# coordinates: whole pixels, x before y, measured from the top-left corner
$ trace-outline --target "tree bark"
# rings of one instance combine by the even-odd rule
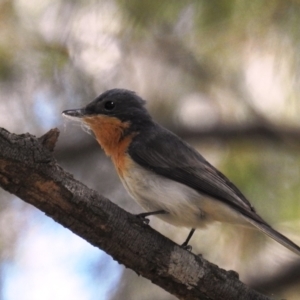
[[[103,250],[110,255],[117,261],[153,282],[180,299],[220,299],[266,300],[270,298],[251,289],[238,280],[238,275],[232,271],[226,271],[198,256],[183,249],[154,230],[139,218],[125,211],[107,199],[76,180],[58,165],[52,154],[59,133],[57,129],[51,130],[41,138],[37,138],[29,134],[16,135],[0,128],[0,186],[4,189],[33,205],[61,224],[93,245]]]

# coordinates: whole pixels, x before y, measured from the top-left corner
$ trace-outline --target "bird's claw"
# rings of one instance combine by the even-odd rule
[[[188,251],[191,252],[192,250],[192,246],[191,246],[187,244],[183,243],[181,246],[182,249],[183,247],[183,249]]]
[[[145,225],[149,225],[150,221],[149,219],[145,218],[142,219],[142,220]]]
[[[149,225],[150,221],[147,217],[146,219],[146,214],[144,213],[140,213],[142,214],[137,214],[136,217],[140,219],[145,225]]]

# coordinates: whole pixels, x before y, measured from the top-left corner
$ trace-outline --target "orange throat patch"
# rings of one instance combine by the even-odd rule
[[[129,158],[126,152],[133,138],[137,133],[133,133],[129,135],[124,138],[122,138],[124,131],[129,128],[130,124],[129,122],[123,122],[118,119],[119,118],[102,115],[98,116],[86,117],[83,120],[92,130],[94,133],[98,142],[105,152],[107,156],[110,156],[118,172],[119,176],[123,177],[123,174],[126,170],[129,160]]]

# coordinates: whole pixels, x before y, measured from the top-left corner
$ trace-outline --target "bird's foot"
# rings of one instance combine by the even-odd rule
[[[136,217],[140,219],[145,225],[149,225],[150,221],[148,218],[146,218],[148,215],[148,213],[139,213],[141,214],[136,214]]]
[[[190,253],[192,250],[192,246],[188,245],[185,241],[180,247],[184,249],[185,250],[189,251]]]
[[[188,251],[192,251],[192,246],[188,245],[189,242],[191,238],[195,231],[195,228],[192,228],[188,236],[185,241],[185,242],[180,246],[184,249]]]
[[[166,214],[167,212],[163,210],[159,210],[157,211],[149,212],[137,214],[136,216],[141,219],[142,219],[143,223],[147,225],[150,223],[150,220],[145,217],[147,217],[153,215],[162,214]]]

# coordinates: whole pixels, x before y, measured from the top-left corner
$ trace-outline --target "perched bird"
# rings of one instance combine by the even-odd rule
[[[81,109],[66,110],[62,113],[65,117],[81,121],[93,131],[97,140],[107,155],[111,157],[122,183],[128,192],[146,211],[142,216],[156,215],[163,220],[173,225],[192,228],[183,246],[188,248],[188,243],[196,228],[202,228],[214,221],[238,224],[255,227],[295,253],[300,255],[300,247],[280,233],[275,230],[260,217],[250,203],[234,184],[208,162],[192,147],[173,133],[154,122],[145,107],[145,101],[132,91],[121,89],[112,89],[103,93],[85,107]]]

